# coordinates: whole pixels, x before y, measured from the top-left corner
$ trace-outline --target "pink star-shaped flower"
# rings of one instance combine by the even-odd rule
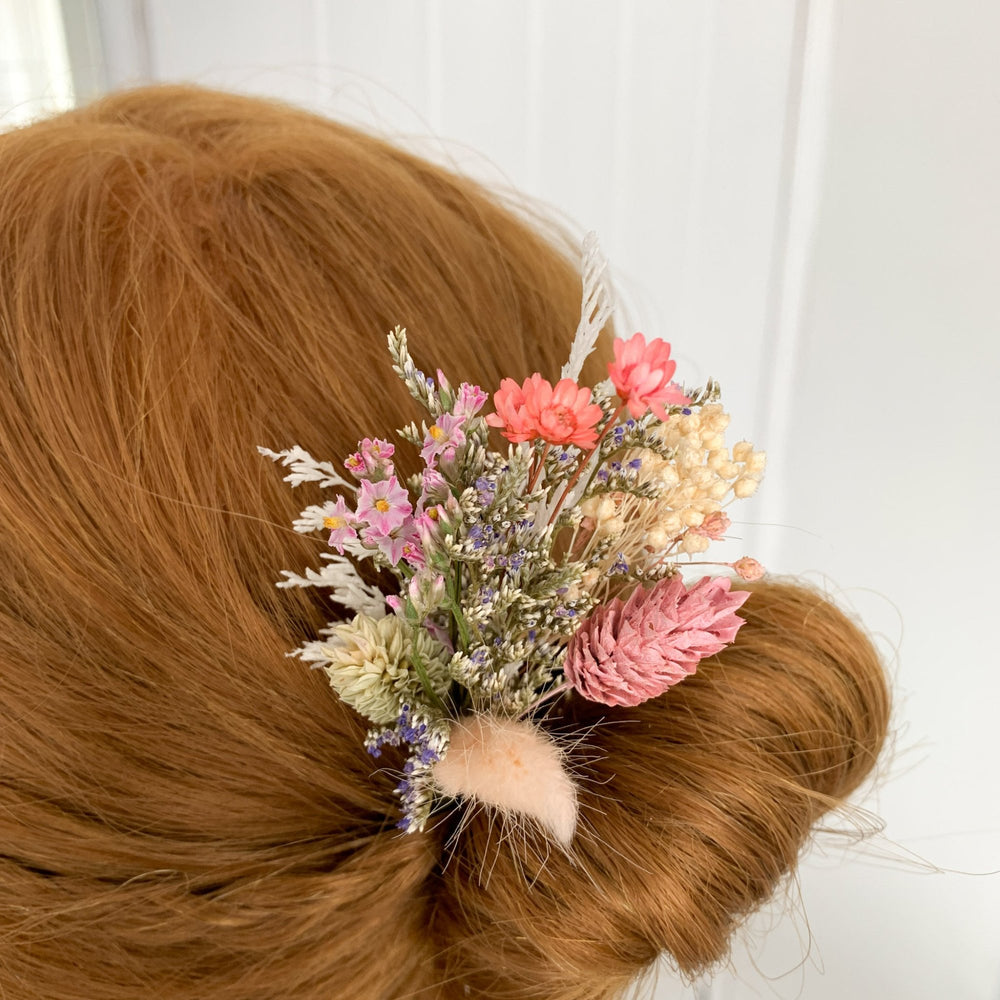
[[[365,521],[377,535],[387,535],[396,528],[400,527],[413,511],[406,489],[401,487],[394,475],[376,483],[366,480],[361,481],[359,500],[356,517],[360,521]]]
[[[347,507],[343,496],[338,496],[336,502],[326,504],[324,508],[324,515],[323,526],[330,530],[328,544],[332,547],[336,547],[339,553],[343,555],[345,542],[357,539],[358,535],[355,527],[356,517]]]

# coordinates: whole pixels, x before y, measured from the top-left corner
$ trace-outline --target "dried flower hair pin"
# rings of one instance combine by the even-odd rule
[[[728,576],[685,584],[679,569],[728,531],[727,501],[752,495],[764,470],[764,454],[743,441],[729,451],[722,436],[728,422],[714,381],[693,392],[675,385],[669,344],[639,334],[616,342],[608,380],[591,389],[576,384],[583,366],[611,312],[604,261],[591,234],[585,242],[583,309],[570,358],[554,386],[537,372],[520,384],[506,377],[492,396],[493,413],[481,415],[490,397],[479,386],[426,377],[410,360],[405,331],[398,328],[387,337],[394,369],[431,418],[397,432],[420,451],[424,469],[404,484],[395,473],[392,443],[366,437],[344,463],[351,479],[297,447],[280,452],[258,450],[292,470],[285,478],[293,486],[310,481],[335,492],[335,498],[302,511],[295,530],[326,532],[332,550],[304,577],[285,571],[279,586],[329,587],[334,602],[356,613],[350,621],[333,622],[292,654],[324,670],[338,695],[372,724],[365,745],[375,758],[387,744],[405,748],[407,759],[399,788],[403,831],[422,831],[437,803],[450,798],[476,800],[510,815],[533,817],[556,842],[568,847],[577,825],[577,797],[564,750],[534,721],[542,706],[569,692],[609,706],[631,706],[660,695],[733,640],[743,621],[736,613],[748,594],[731,591]],[[365,560],[396,575],[400,592],[386,596],[357,572]],[[724,565],[751,581],[764,572],[754,559]],[[491,426],[511,443],[503,452],[490,447]]]

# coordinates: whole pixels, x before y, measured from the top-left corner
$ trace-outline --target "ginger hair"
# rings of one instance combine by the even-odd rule
[[[356,130],[280,105],[190,87],[130,91],[0,137],[0,663],[0,992],[10,1000],[278,1000],[495,997],[594,1000],[616,997],[664,951],[689,975],[724,957],[733,928],[791,871],[818,818],[842,801],[872,769],[887,729],[888,697],[883,669],[865,633],[824,597],[792,582],[755,584],[737,642],[663,697],[627,711],[570,701],[552,726],[587,734],[581,765],[581,823],[572,858],[543,850],[529,835],[502,841],[488,815],[447,816],[422,835],[400,835],[392,780],[363,750],[364,722],[338,701],[321,674],[284,655],[332,617],[324,591],[275,589],[279,569],[316,565],[323,540],[294,534],[289,523],[313,497],[307,484],[293,493],[255,447],[298,445],[335,462],[363,435],[390,434],[415,414],[386,362],[385,331],[405,324],[418,361],[493,388],[502,375],[557,374],[579,314],[579,274],[566,246],[472,183]]]

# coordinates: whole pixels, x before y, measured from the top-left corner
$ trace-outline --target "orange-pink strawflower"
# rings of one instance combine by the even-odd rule
[[[626,404],[632,417],[640,418],[650,409],[659,420],[667,420],[666,405],[687,405],[691,400],[671,381],[677,365],[670,358],[670,344],[658,338],[647,343],[642,333],[636,333],[628,340],[616,339],[613,344],[615,359],[608,367],[610,376],[620,399]]]
[[[599,405],[591,403],[591,389],[580,387],[570,379],[562,379],[554,387],[537,372],[519,386],[511,379],[504,379],[499,390],[494,395],[494,404],[497,412],[487,416],[486,421],[492,426],[503,428],[503,435],[513,442],[525,441],[540,437],[550,444],[574,445],[583,449],[593,448],[598,438],[596,426],[604,414]]]
[[[688,589],[679,576],[659,580],[650,591],[638,585],[626,602],[616,597],[593,611],[570,641],[564,663],[565,680],[587,699],[609,705],[634,706],[659,695],[694,672],[700,660],[718,652],[733,641],[744,620],[734,613],[749,596],[746,592],[730,592],[730,579],[706,577]]]
[[[553,387],[539,376],[533,376],[532,393],[528,401],[528,407],[535,414],[540,437],[552,444],[563,445],[571,444],[586,450],[596,445],[598,435],[596,427],[603,415],[601,407],[591,402],[591,389],[579,387],[571,379],[562,379]]]
[[[523,390],[514,379],[504,378],[501,382],[500,388],[494,393],[493,400],[496,412],[486,416],[486,422],[491,426],[501,428],[504,436],[510,441],[516,443],[534,439],[538,434],[534,418],[526,406],[526,392],[530,379],[525,381]],[[532,378],[541,378],[537,374]]]

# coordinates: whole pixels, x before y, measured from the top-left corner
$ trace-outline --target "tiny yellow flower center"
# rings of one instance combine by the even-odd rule
[[[374,505],[375,509],[381,513],[387,513],[390,509],[390,505],[389,501],[383,498],[380,498],[375,501]]]
[[[328,516],[324,518],[323,524],[326,529],[333,530],[337,530],[342,528],[345,526],[346,522],[345,518],[337,516]]]
[[[428,518],[435,521],[439,519],[439,513],[437,508],[431,508],[426,511]]]
[[[445,431],[435,424],[430,427],[428,433],[435,441],[439,441],[446,436]]]

